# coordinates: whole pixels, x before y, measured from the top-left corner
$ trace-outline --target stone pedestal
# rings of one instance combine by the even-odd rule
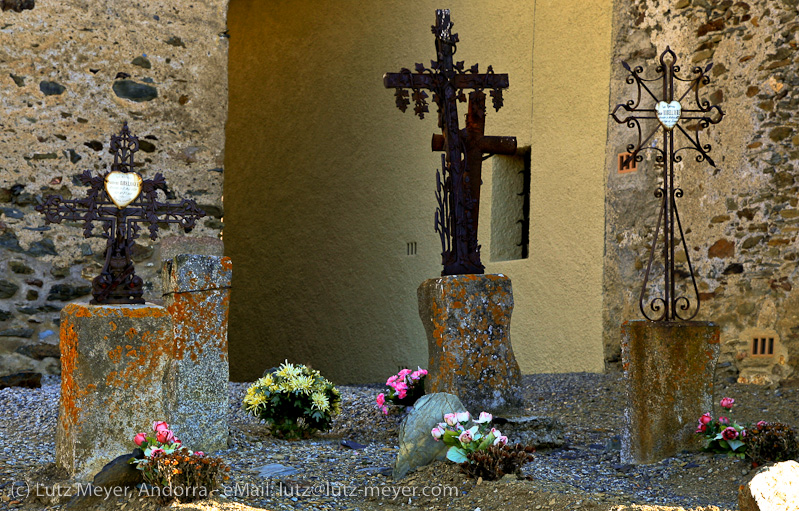
[[[70,303],[61,312],[60,342],[62,373],[61,394],[56,436],[56,463],[77,480],[89,480],[107,463],[120,455],[134,450],[133,438],[136,433],[151,430],[152,421],[166,418],[164,382],[173,352],[171,317],[165,308],[153,305],[94,305]]]
[[[197,255],[179,255],[164,263],[163,272],[164,305],[173,319],[175,359],[170,364],[167,393],[167,420],[183,443],[192,450],[213,451],[227,448],[228,433],[227,418],[229,369],[227,332],[232,263],[228,257]]]
[[[673,455],[684,449],[698,449],[702,441],[695,433],[699,418],[703,413],[712,411],[713,385],[716,361],[719,353],[719,326],[706,322],[653,322],[638,320],[623,323],[621,341],[622,359],[627,388],[626,430],[622,433],[622,462],[641,464],[653,463]]]
[[[521,373],[514,356],[510,340],[510,320],[514,302],[510,279],[503,275],[456,275],[427,280],[418,289],[419,310],[428,338],[429,363],[426,384],[426,393],[444,392],[456,395],[473,415],[483,411],[494,413],[514,414],[521,406],[520,386]]]

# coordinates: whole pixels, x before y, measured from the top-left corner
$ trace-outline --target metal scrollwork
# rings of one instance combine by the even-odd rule
[[[60,195],[51,195],[44,198],[44,203],[35,207],[37,211],[44,214],[46,224],[59,223],[64,220],[83,221],[83,235],[88,238],[93,235],[95,222],[100,222],[103,228],[101,236],[108,239],[103,268],[92,284],[93,304],[143,304],[143,280],[136,275],[131,255],[141,224],[147,224],[150,239],[156,240],[159,223],[177,224],[188,233],[205,214],[193,200],[184,199],[179,204],[159,203],[157,196],[158,189],[167,193],[167,183],[160,172],[154,178],[141,181],[141,188],[135,199],[120,208],[111,198],[105,184],[110,173],[134,174],[137,180],[142,179],[135,172],[134,154],[138,149],[138,138],[131,135],[126,122],[119,135],[112,136],[110,147],[114,154],[114,162],[111,167],[111,171],[99,176],[92,176],[88,169],[80,177],[80,183],[90,188],[84,199],[64,200]]]
[[[655,196],[661,203],[648,261],[639,298],[639,307],[644,317],[651,321],[687,321],[693,319],[699,311],[700,299],[694,272],[675,200],[683,196],[683,190],[674,185],[674,164],[682,161],[681,151],[696,151],[696,162],[706,162],[716,168],[714,160],[710,157],[711,145],[699,140],[702,130],[719,123],[725,115],[721,108],[700,97],[700,88],[710,83],[709,73],[712,63],[703,68],[696,66],[691,69],[691,77],[680,77],[681,68],[676,63],[676,55],[668,46],[659,58],[659,64],[655,69],[656,77],[647,79],[643,77],[643,67],[631,68],[625,61],[621,64],[629,74],[626,79],[627,84],[636,85],[636,99],[617,105],[610,114],[614,121],[637,130],[637,142],[627,146],[627,150],[637,162],[643,161],[642,151],[651,150],[657,153],[655,161],[663,166],[662,183],[655,191]],[[695,306],[687,296],[677,295],[675,263],[675,249],[678,243],[684,249],[692,291],[695,297]],[[647,290],[659,241],[663,237],[662,252],[664,279],[663,295],[646,302]],[[663,132],[662,148],[648,145],[658,132]],[[688,144],[675,150],[675,132],[681,134]],[[642,130],[642,120],[655,120],[656,124],[649,132]],[[676,94],[674,82],[688,84],[681,96]],[[659,81],[663,93],[658,97],[649,86]],[[683,104],[693,91],[694,108],[684,108]],[[655,103],[650,107],[643,107],[650,99]]]

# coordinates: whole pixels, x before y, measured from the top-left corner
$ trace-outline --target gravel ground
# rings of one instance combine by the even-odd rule
[[[692,508],[737,510],[737,489],[754,475],[746,461],[699,453],[683,453],[656,464],[637,467],[620,463],[619,437],[623,424],[624,388],[620,374],[571,373],[524,376],[526,398],[529,414],[556,417],[566,425],[567,445],[561,449],[540,452],[523,470],[526,480],[508,478],[499,482],[478,482],[464,477],[456,467],[443,461],[419,470],[397,483],[387,476],[395,458],[400,412],[384,416],[374,409],[374,397],[381,389],[380,385],[342,386],[344,413],[335,420],[332,430],[311,440],[288,442],[272,438],[263,424],[242,412],[239,404],[248,384],[230,383],[230,448],[213,454],[223,457],[232,467],[228,495],[209,504],[208,509],[247,509],[246,505],[276,510],[304,509],[371,510],[399,507],[406,509],[467,509],[471,511],[530,509],[663,509]],[[0,443],[4,452],[0,460],[0,509],[63,509],[67,501],[26,496],[24,480],[35,481],[53,470],[55,429],[60,379],[46,376],[41,389],[0,389]],[[716,402],[725,395],[737,399],[731,417],[740,422],[779,421],[794,425],[799,424],[799,388],[768,389],[725,382],[716,381]],[[152,499],[110,499],[92,506],[97,509],[156,509]],[[272,463],[295,469],[294,473],[265,478],[262,471]],[[364,449],[351,449],[340,446],[343,439],[366,445]],[[382,496],[366,496],[366,490],[382,492]],[[177,506],[186,509],[206,509],[201,506]]]

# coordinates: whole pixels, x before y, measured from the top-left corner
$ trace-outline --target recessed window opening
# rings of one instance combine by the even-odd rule
[[[761,338],[755,337],[752,342],[752,356],[770,356],[774,354],[774,338],[772,337],[768,338],[762,337]]]

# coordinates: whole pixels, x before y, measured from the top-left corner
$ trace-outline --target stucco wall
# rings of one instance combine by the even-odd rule
[[[81,226],[74,223],[44,226],[44,217],[32,209],[45,195],[57,193],[67,198],[85,197],[86,189],[76,179],[85,169],[103,173],[114,159],[109,153],[109,136],[119,132],[125,120],[144,143],[138,155],[139,171],[146,180],[161,171],[177,198],[193,198],[212,215],[200,221],[192,236],[217,236],[221,230],[224,127],[227,110],[227,40],[225,36],[227,0],[200,2],[146,0],[137,2],[70,0],[37,0],[32,10],[0,12],[0,184],[0,373],[28,370],[59,371],[54,358],[40,360],[58,342],[59,311],[69,300],[88,300],[90,281],[102,267],[105,239],[83,239]],[[134,254],[138,274],[145,280],[146,299],[160,298],[157,247],[146,235],[138,239]],[[126,81],[147,89],[134,100],[123,91]],[[27,347],[42,342],[51,346],[47,351],[30,351]],[[183,234],[174,228],[161,231],[161,235]]]
[[[424,280],[440,275],[440,241],[433,229],[435,173],[441,158],[429,150],[431,134],[437,132],[435,108],[423,121],[395,109],[393,91],[382,88],[382,75],[435,58],[434,40],[430,30],[439,4],[433,2],[293,1],[266,2],[233,0],[229,11],[230,49],[230,116],[227,128],[226,175],[226,251],[236,262],[230,324],[232,379],[252,379],[285,358],[312,364],[337,382],[380,381],[400,366],[426,365],[426,340],[417,309],[416,289]],[[512,278],[516,302],[510,335],[523,372],[602,370],[601,325],[601,277],[604,139],[610,40],[610,2],[461,1],[448,4],[460,39],[456,59],[510,74],[504,109],[487,113],[486,134],[517,136],[519,146],[532,147],[533,200],[530,259],[495,263],[490,260],[491,160],[485,163],[479,239],[487,272],[507,274]],[[416,242],[417,255],[407,256],[407,242]]]
[[[797,64],[797,2],[750,1],[746,2],[686,0],[670,2],[624,0],[614,2],[614,42],[611,105],[629,99],[634,89],[625,83],[621,59],[643,67],[653,77],[656,56],[669,45],[677,54],[685,75],[693,65],[704,66],[713,61],[710,86],[703,88],[701,95],[724,109],[725,120],[701,134],[713,147],[711,154],[719,168],[695,162],[690,154],[676,167],[678,184],[686,192],[678,206],[699,287],[701,306],[697,319],[716,321],[721,327],[720,370],[740,382],[773,383],[792,377],[799,360],[797,266],[797,167],[799,141],[794,114],[799,106]],[[646,159],[635,173],[617,174],[615,157],[634,136],[633,131],[609,121],[606,257],[605,351],[611,365],[618,360],[618,327],[622,320],[640,317],[638,295],[659,207],[653,195],[659,174],[651,158]],[[774,338],[776,345],[772,357],[752,357],[751,342],[755,338]],[[685,261],[685,253],[678,250],[678,260]]]

